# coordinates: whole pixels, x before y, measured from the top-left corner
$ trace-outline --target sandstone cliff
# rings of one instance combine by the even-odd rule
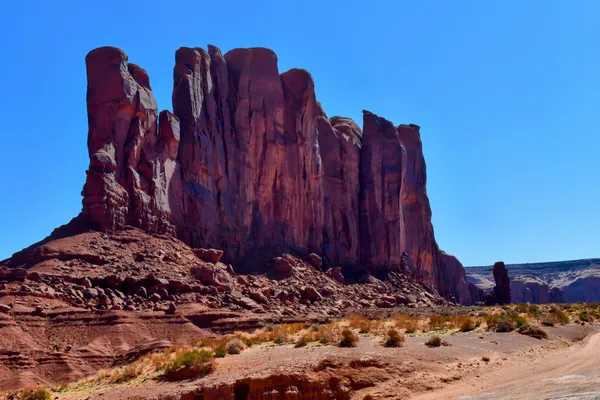
[[[149,232],[175,235],[193,247],[224,249],[224,259],[244,271],[265,272],[274,257],[286,252],[321,254],[325,268],[342,266],[347,276],[359,279],[374,275],[382,278],[391,270],[402,270],[426,286],[465,305],[480,300],[480,292],[466,280],[464,269],[456,258],[441,253],[435,241],[426,189],[426,170],[418,125],[396,125],[365,110],[362,131],[354,121],[340,117],[328,118],[317,101],[312,77],[307,71],[295,69],[279,74],[276,54],[265,48],[235,49],[223,55],[219,49],[211,45],[207,48],[180,48],[175,54],[173,112],[159,111],[145,70],[129,62],[124,51],[107,47],[94,50],[87,55],[89,138],[90,165],[83,191],[83,210],[80,220],[97,230],[117,231],[129,224]]]

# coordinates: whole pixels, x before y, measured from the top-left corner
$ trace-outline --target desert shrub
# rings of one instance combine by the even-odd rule
[[[239,354],[244,350],[245,346],[243,342],[238,338],[233,338],[226,344],[227,353],[233,355]]]
[[[528,313],[534,315],[538,315],[540,310],[540,307],[536,305],[530,305],[528,309]]]
[[[141,363],[134,363],[127,366],[114,370],[110,376],[109,381],[110,384],[116,384],[120,383],[127,382],[136,378],[141,375],[143,369]]]
[[[347,328],[346,328],[342,330],[341,335],[341,339],[339,343],[339,347],[356,347],[357,344],[359,340],[359,338],[351,329]]]
[[[591,302],[593,303],[588,303],[587,306],[589,309],[596,310],[600,307],[600,303],[596,302]]]
[[[243,342],[243,344],[247,347],[253,347],[251,346],[255,343],[254,340],[253,336],[243,333],[236,333],[236,337]]]
[[[567,314],[563,311],[554,306],[551,306],[549,312],[543,315],[542,320],[542,324],[546,326],[564,325],[569,323],[569,318]]]
[[[227,350],[227,346],[229,338],[225,336],[221,337],[214,337],[204,338],[196,342],[195,345],[199,347],[206,347],[212,349],[215,357],[221,358],[226,356],[228,352]]]
[[[448,316],[432,316],[430,317],[429,318],[429,328],[432,330],[442,330],[446,328],[449,323],[450,319]]]
[[[414,333],[419,329],[420,318],[406,315],[398,315],[393,319],[395,320],[394,325],[400,329],[404,329],[406,334]]]
[[[167,364],[164,367],[163,375],[168,379],[188,379],[206,375],[214,370],[214,363],[213,354],[209,351],[201,349],[193,349],[187,351],[176,357]]]
[[[588,322],[593,322],[594,320],[594,314],[592,313],[588,313],[587,309],[583,311],[581,311],[578,316],[581,321]]]
[[[289,341],[289,337],[290,335],[287,330],[278,328],[275,328],[271,333],[271,340],[275,343],[280,345],[283,344],[287,343]]]
[[[44,388],[24,388],[20,395],[20,399],[25,400],[52,400],[52,395],[48,390]]]
[[[315,334],[315,340],[320,342],[322,344],[330,344],[336,342],[339,335],[338,328],[333,324],[328,324],[321,326],[319,330]]]
[[[402,346],[405,341],[405,336],[401,333],[399,332],[395,329],[391,329],[389,330],[388,330],[384,344],[385,347],[398,347]]]
[[[473,318],[470,316],[458,316],[461,318],[457,318],[456,323],[458,326],[461,332],[468,332],[474,330],[478,325],[478,321]]]
[[[497,332],[509,332],[513,331],[526,323],[525,319],[517,314],[508,313],[503,315],[491,315],[484,317],[485,321],[487,325],[487,330]]]
[[[348,319],[348,326],[353,329],[357,329],[361,330],[364,326],[369,326],[370,324],[370,320],[366,317],[360,315],[354,314],[355,315],[351,315]]]
[[[442,338],[438,335],[434,335],[430,337],[425,343],[428,347],[439,347],[441,346],[443,342]]]
[[[524,303],[519,303],[515,305],[515,310],[519,313],[527,313],[529,309],[529,308],[528,304]]]
[[[490,357],[488,356],[482,356],[482,361],[487,362],[491,361],[490,360]]]
[[[309,343],[313,341],[315,335],[313,333],[309,332],[304,332],[306,333],[301,334],[299,338],[297,340],[294,347],[298,348],[306,346]]]
[[[525,324],[520,327],[517,331],[518,333],[536,338],[537,339],[547,339],[547,333],[541,328],[532,326],[528,324]]]

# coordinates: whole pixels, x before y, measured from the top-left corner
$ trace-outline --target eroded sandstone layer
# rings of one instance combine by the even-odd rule
[[[303,255],[314,252],[322,256],[324,268],[343,266],[346,276],[367,280],[369,274],[380,277],[393,270],[400,270],[447,297],[466,304],[479,300],[480,293],[467,283],[462,265],[454,257],[442,254],[435,241],[426,189],[426,170],[418,125],[397,125],[364,110],[363,130],[349,118],[328,118],[316,98],[313,80],[309,72],[297,68],[280,74],[275,53],[265,48],[235,49],[223,55],[214,45],[207,48],[180,48],[175,55],[173,102],[173,112],[159,111],[145,70],[129,62],[125,52],[108,46],[94,50],[87,55],[89,138],[90,165],[83,191],[83,210],[80,220],[98,231],[119,231],[129,224],[149,232],[175,235],[193,247],[224,249],[224,260],[250,271],[263,272],[271,265],[273,257],[289,251]]]

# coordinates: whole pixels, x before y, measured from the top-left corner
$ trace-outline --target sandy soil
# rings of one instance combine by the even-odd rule
[[[577,344],[531,361],[526,359],[505,365],[487,373],[466,379],[445,389],[417,397],[418,400],[452,399],[474,400],[479,399],[600,399],[600,333],[596,332]]]
[[[570,325],[565,327],[549,329],[550,340],[538,340],[515,333],[470,333],[443,336],[450,346],[429,348],[424,345],[427,336],[408,337],[403,348],[388,349],[372,338],[362,337],[357,348],[346,349],[332,346],[297,348],[289,346],[251,348],[236,356],[219,359],[215,373],[202,379],[175,383],[152,381],[60,395],[60,399],[161,399],[262,398],[275,390],[279,393],[290,393],[291,389],[299,391],[300,396],[288,398],[343,399],[362,399],[369,395],[373,399],[501,399],[546,398],[567,394],[593,392],[600,387],[600,364],[596,361],[600,352],[600,329],[588,326]],[[248,397],[238,397],[241,384],[250,391]],[[482,356],[489,357],[489,362],[483,361]]]

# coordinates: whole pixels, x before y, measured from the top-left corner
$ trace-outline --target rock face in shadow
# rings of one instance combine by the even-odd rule
[[[510,287],[511,299],[513,303],[521,303],[544,304],[550,302],[550,294],[549,285],[539,278],[532,276],[519,276],[510,280]]]
[[[354,121],[343,117],[328,118],[316,99],[313,80],[308,71],[295,69],[279,74],[276,54],[265,48],[235,49],[223,55],[216,47],[178,49],[175,56],[173,99],[173,113],[158,110],[146,72],[129,62],[124,52],[114,48],[101,48],[90,52],[86,59],[88,75],[88,103],[90,164],[84,189],[83,212],[79,219],[95,229],[112,232],[131,225],[147,231],[175,235],[193,247],[223,249],[225,261],[250,272],[267,272],[273,258],[289,251],[302,255],[314,252],[323,257],[323,268],[343,267],[345,277],[358,280],[372,275],[382,279],[393,269],[407,273],[427,287],[466,305],[480,299],[479,291],[468,286],[462,266],[456,258],[441,253],[435,240],[426,188],[426,170],[418,125],[396,125],[365,110],[362,130]]]
[[[506,266],[503,262],[495,262],[493,269],[493,273],[495,284],[493,291],[496,303],[502,305],[511,303],[510,278],[509,280],[508,272]]]

